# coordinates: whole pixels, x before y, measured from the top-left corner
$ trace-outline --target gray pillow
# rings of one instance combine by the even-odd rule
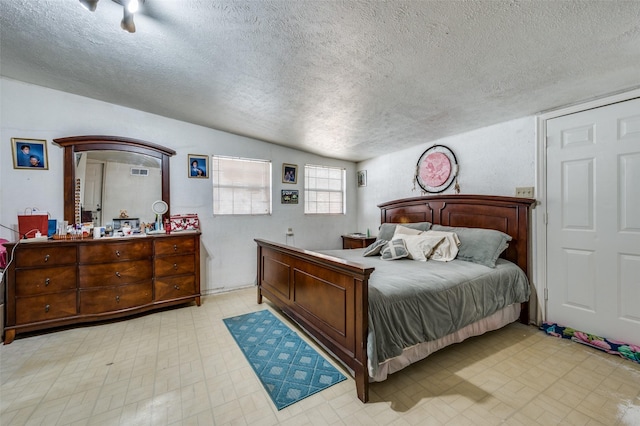
[[[437,225],[433,225],[432,230],[454,232],[459,237],[460,243],[457,259],[463,260],[494,268],[496,261],[500,255],[508,246],[508,242],[512,240],[511,236],[496,230],[477,228],[453,227]]]
[[[379,240],[379,239],[375,241],[364,250],[363,255],[364,257],[370,256],[379,255],[384,246],[389,242],[386,240]]]
[[[377,239],[390,241],[392,238],[395,232],[396,225],[401,225],[405,227],[422,231],[428,231],[431,227],[431,222],[418,222],[416,223],[384,223],[380,225],[378,234]]]
[[[384,260],[394,260],[402,258],[408,257],[409,253],[406,247],[404,239],[395,239],[385,245],[381,253],[381,258]]]

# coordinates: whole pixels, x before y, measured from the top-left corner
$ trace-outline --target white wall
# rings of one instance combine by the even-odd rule
[[[445,145],[455,153],[459,166],[458,180],[462,193],[510,196],[515,196],[515,187],[531,186],[535,188],[534,199],[539,191],[536,185],[536,155],[537,151],[536,118],[532,116],[518,119],[433,141],[415,147],[392,153],[366,161],[357,164],[357,170],[367,170],[367,186],[357,188],[358,226],[360,230],[370,229],[372,235],[376,235],[380,220],[380,213],[377,204],[397,199],[422,195],[420,187],[416,184],[414,189],[414,178],[416,163],[424,151],[435,144]],[[541,271],[534,266],[531,271],[534,294],[530,301],[532,319],[539,317],[539,307],[537,301],[541,298],[542,288],[537,285]],[[532,213],[532,264],[537,265],[537,246],[535,236],[537,232],[537,208]],[[454,190],[452,185],[444,194],[453,194]]]
[[[17,222],[16,213],[28,206],[49,210],[54,218],[63,218],[62,184],[62,149],[52,144],[52,139],[77,135],[98,134],[132,137],[163,145],[175,150],[178,154],[171,158],[171,213],[197,213],[202,221],[202,287],[205,293],[253,284],[255,277],[255,247],[253,237],[291,243],[309,249],[340,248],[340,234],[370,229],[374,236],[381,221],[377,204],[394,199],[421,195],[420,188],[412,190],[416,162],[422,153],[433,144],[443,144],[452,149],[456,155],[460,166],[459,181],[462,193],[513,195],[516,186],[535,186],[536,123],[534,117],[527,117],[430,142],[359,163],[356,170],[367,170],[367,187],[355,188],[356,167],[353,163],[324,158],[303,152],[123,107],[7,79],[0,79],[0,224],[12,226]],[[211,179],[188,179],[188,154],[216,154],[273,160],[273,215],[264,217],[212,217]],[[303,189],[303,169],[305,162],[345,167],[347,171],[347,216],[308,216],[303,214],[303,205],[280,205],[280,189]],[[49,171],[13,170],[10,141],[12,137],[48,140]],[[294,185],[281,183],[282,162],[297,164],[299,168],[298,184]],[[287,241],[285,232],[288,227],[293,227],[295,238]],[[11,232],[0,228],[0,238],[13,239]],[[445,193],[454,193],[451,187]]]
[[[414,189],[414,177],[417,161],[424,151],[435,144],[445,145],[453,151],[458,161],[459,167],[458,181],[461,188],[461,193],[514,196],[516,187],[535,186],[536,130],[535,117],[525,117],[434,141],[358,163],[357,170],[367,170],[367,186],[357,188],[358,229],[364,233],[368,227],[375,236],[381,219],[377,204],[397,199],[422,195],[420,187],[416,184]],[[453,185],[443,193],[454,193]]]
[[[175,214],[184,213],[198,213],[201,222],[202,290],[206,293],[231,289],[254,284],[255,279],[256,251],[254,237],[287,243],[285,233],[288,226],[294,229],[294,245],[309,249],[341,247],[340,234],[356,231],[355,167],[354,163],[325,158],[272,144],[62,92],[6,79],[0,79],[0,223],[9,226],[17,224],[17,212],[33,206],[50,211],[53,218],[61,219],[63,215],[63,166],[62,149],[51,143],[54,138],[82,135],[116,135],[145,140],[174,149],[177,153],[171,160],[171,212]],[[273,214],[269,216],[227,217],[212,217],[212,179],[188,179],[188,154],[216,154],[273,160]],[[303,199],[299,205],[280,205],[280,189],[299,189],[302,196],[304,178],[303,170],[306,163],[344,167],[347,171],[347,216],[304,216]],[[14,170],[12,162],[11,137],[48,140],[49,170]],[[298,183],[294,185],[281,183],[282,162],[298,164]],[[11,232],[0,228],[0,238],[16,239]]]

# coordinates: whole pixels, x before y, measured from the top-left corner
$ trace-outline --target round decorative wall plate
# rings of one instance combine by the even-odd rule
[[[457,160],[454,153],[447,147],[442,145],[434,145],[426,150],[419,159],[416,168],[415,180],[424,191],[431,193],[439,193],[444,191],[453,183],[458,172],[458,167]]]

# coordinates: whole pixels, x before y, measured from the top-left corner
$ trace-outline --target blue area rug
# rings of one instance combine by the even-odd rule
[[[225,324],[234,338],[270,396],[278,410],[279,410],[346,379],[341,373],[305,342],[293,331],[267,310],[256,312],[224,319]]]

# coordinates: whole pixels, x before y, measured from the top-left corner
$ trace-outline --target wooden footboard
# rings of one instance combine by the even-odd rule
[[[261,304],[263,295],[296,322],[309,334],[328,349],[351,370],[355,378],[358,398],[365,403],[368,399],[367,340],[368,316],[368,279],[374,269],[340,259],[264,240],[256,239],[258,252],[257,301]]]
[[[296,322],[309,334],[328,349],[351,370],[355,378],[358,398],[364,402],[368,400],[367,336],[368,328],[368,280],[374,269],[341,259],[272,242],[256,239],[258,247],[257,265],[258,303],[262,302],[263,295]],[[510,235],[512,240],[502,256],[521,267],[529,278],[529,209],[536,201],[532,199],[479,195],[439,195],[404,199],[381,204],[381,223],[404,223],[425,221],[446,226],[494,229]],[[521,317],[523,323],[528,324],[528,307],[524,302]]]

